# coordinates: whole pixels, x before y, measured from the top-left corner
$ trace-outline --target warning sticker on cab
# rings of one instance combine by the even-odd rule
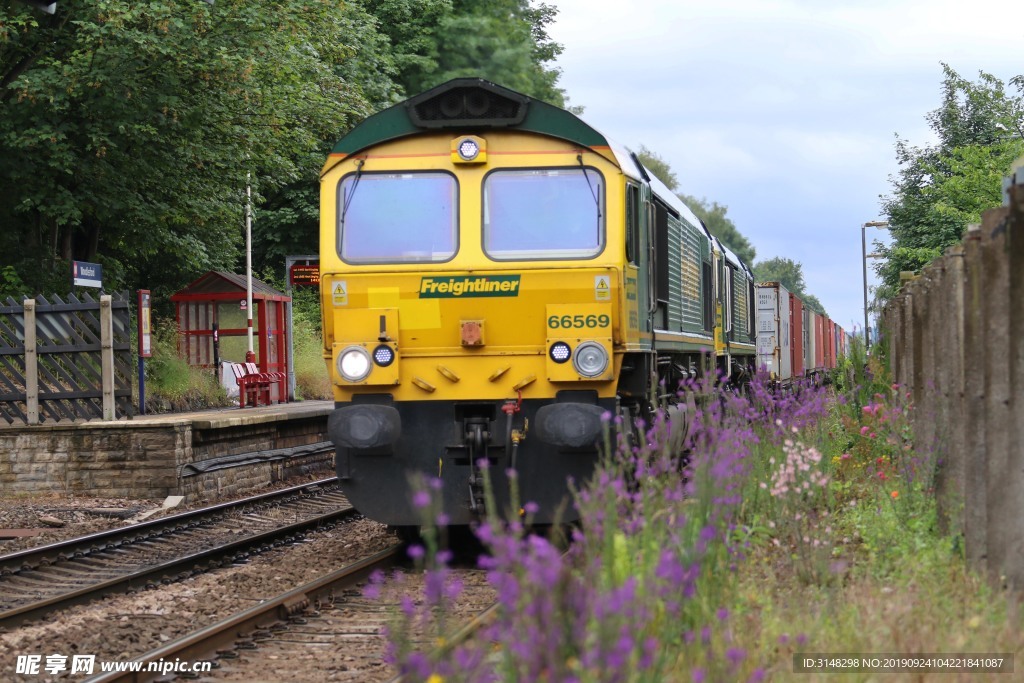
[[[600,301],[607,301],[611,299],[610,275],[597,275],[595,278],[595,300]]]
[[[348,301],[347,296],[347,285],[346,281],[334,281],[332,284],[332,302],[333,306],[347,306]]]

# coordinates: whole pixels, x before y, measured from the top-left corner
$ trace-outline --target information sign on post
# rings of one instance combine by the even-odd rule
[[[287,287],[286,291],[288,298],[286,305],[287,355],[288,395],[290,401],[294,398],[295,386],[293,333],[292,286],[319,286],[320,281],[319,262],[319,255],[312,255],[303,255],[287,256],[285,260],[287,281]]]
[[[139,411],[140,415],[146,415],[145,394],[145,358],[152,356],[152,339],[150,290],[138,290],[138,383]]]
[[[138,290],[138,341],[139,339],[138,356],[147,358],[152,356],[152,343],[150,290]]]
[[[320,281],[319,270],[319,264],[301,264],[297,263],[290,266],[290,284],[294,286],[318,286]]]
[[[80,286],[102,288],[102,265],[98,264],[80,261],[72,261],[72,266],[73,286]]]

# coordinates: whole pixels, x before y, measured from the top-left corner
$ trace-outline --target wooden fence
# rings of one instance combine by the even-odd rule
[[[9,298],[0,304],[0,417],[8,423],[38,424],[47,421],[102,419],[108,420],[129,416],[132,409],[132,366],[130,313],[127,293],[104,295],[97,301],[87,294],[80,299],[71,294],[66,301],[55,295],[19,301]]]
[[[891,368],[896,381],[913,393],[915,439],[936,456],[936,485],[942,522],[952,531],[962,533],[968,559],[1008,585],[1024,588],[1024,185],[1010,186],[1008,205],[985,212],[981,226],[972,226],[965,240],[924,269],[885,309],[881,323],[889,345]]]

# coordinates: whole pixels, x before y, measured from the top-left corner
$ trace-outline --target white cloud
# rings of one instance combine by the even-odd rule
[[[1024,7],[999,0],[850,0],[833,4],[818,0],[736,0],[726,3],[691,0],[545,0],[560,10],[549,34],[566,48],[559,62],[571,104],[584,106],[587,121],[622,144],[636,148],[642,143],[666,160],[680,179],[682,191],[727,205],[737,227],[753,242],[761,258],[787,254],[802,262],[809,287],[841,325],[863,319],[859,225],[880,216],[879,195],[890,192],[889,176],[897,172],[893,133],[919,146],[934,142],[924,116],[941,104],[941,61],[973,80],[981,69],[1005,80],[1024,71],[1017,47]]]

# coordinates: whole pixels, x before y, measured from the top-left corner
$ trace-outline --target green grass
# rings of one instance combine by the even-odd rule
[[[229,406],[234,404],[216,379],[212,370],[192,367],[178,354],[178,335],[175,320],[157,321],[154,327],[152,356],[146,360],[146,413],[177,412]]]

